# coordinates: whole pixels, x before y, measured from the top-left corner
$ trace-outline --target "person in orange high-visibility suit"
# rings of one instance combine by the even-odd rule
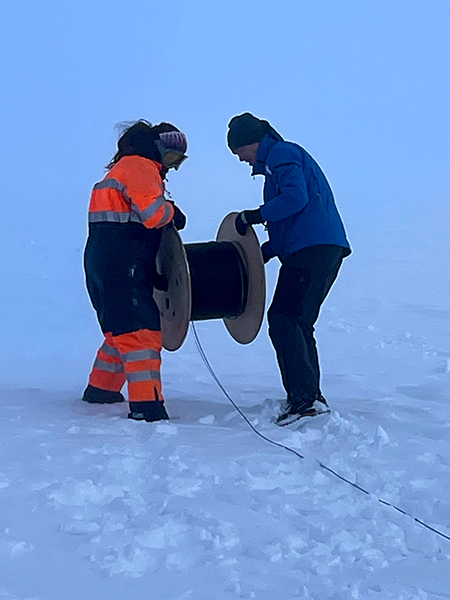
[[[155,261],[163,227],[172,226],[182,230],[187,219],[176,205],[165,197],[164,179],[169,169],[177,169],[186,158],[187,143],[185,135],[172,125],[165,122],[155,126],[142,119],[128,127],[119,138],[117,152],[109,164],[105,178],[94,185],[89,205],[89,234],[84,255],[84,262],[87,289],[105,339],[98,352],[82,400],[91,403],[109,403],[125,401],[120,391],[127,381],[130,411],[128,417],[136,420],[155,421],[169,418],[165,408],[160,376],[162,341],[159,311],[153,297],[153,289],[167,289],[167,279],[157,273]]]

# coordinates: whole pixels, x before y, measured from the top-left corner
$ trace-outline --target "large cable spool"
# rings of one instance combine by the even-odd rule
[[[231,336],[239,343],[246,344],[254,340],[260,329],[264,315],[266,290],[264,265],[258,238],[250,226],[243,237],[235,230],[235,220],[238,213],[234,212],[226,216],[219,227],[215,241],[184,245],[178,232],[172,227],[164,228],[156,262],[158,272],[165,275],[168,280],[168,288],[167,292],[155,290],[154,297],[160,312],[164,348],[173,351],[181,347],[187,334],[190,321],[222,319]]]

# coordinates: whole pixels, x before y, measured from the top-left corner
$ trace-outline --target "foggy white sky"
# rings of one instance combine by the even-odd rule
[[[227,124],[232,116],[247,110],[269,121],[285,138],[300,143],[319,161],[331,182],[354,252],[345,271],[343,287],[364,285],[358,274],[387,241],[385,232],[406,228],[417,229],[421,245],[433,237],[445,240],[450,219],[449,148],[450,3],[446,0],[280,0],[276,2],[232,0],[221,3],[179,0],[166,3],[145,0],[72,2],[19,0],[2,7],[0,46],[1,131],[0,170],[4,206],[0,223],[0,285],[4,317],[10,325],[3,336],[3,357],[17,349],[18,355],[37,349],[52,328],[67,328],[68,337],[82,335],[88,326],[98,331],[83,283],[82,253],[87,231],[87,207],[92,184],[103,177],[105,166],[116,148],[115,123],[143,117],[153,122],[169,120],[187,133],[189,160],[170,179],[168,187],[189,218],[183,237],[185,242],[214,240],[220,221],[229,211],[259,206],[263,178],[251,179],[248,168],[232,156],[225,144]],[[427,291],[431,304],[443,300],[438,283],[449,276],[447,270],[436,272]],[[405,299],[425,283],[406,282]],[[278,266],[269,264],[267,281],[272,282]],[[388,281],[400,281],[396,271],[387,274]]]
[[[247,170],[230,155],[225,145],[226,124],[234,114],[247,110],[269,120],[284,136],[305,146],[325,168],[346,221],[366,224],[363,216],[400,220],[411,206],[416,214],[430,205],[448,203],[449,119],[450,4],[445,0],[364,0],[339,0],[259,2],[249,1],[160,3],[144,0],[63,3],[20,1],[10,3],[2,10],[1,77],[2,183],[7,206],[5,224],[38,234],[56,235],[55,228],[64,228],[64,240],[84,237],[86,196],[114,150],[116,122],[143,117],[153,121],[170,120],[188,133],[190,159],[172,179],[171,187],[178,200],[192,214],[191,233],[195,238],[197,214],[205,215],[215,227],[230,209],[258,206],[260,185],[251,181]],[[198,222],[199,234],[208,234]]]

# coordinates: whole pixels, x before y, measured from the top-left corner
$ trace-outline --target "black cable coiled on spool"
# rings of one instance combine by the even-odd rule
[[[192,321],[228,318],[236,318],[244,312],[246,306],[248,293],[248,278],[244,263],[238,250],[233,242],[208,242],[204,243],[187,244],[185,247],[191,275],[192,291]]]

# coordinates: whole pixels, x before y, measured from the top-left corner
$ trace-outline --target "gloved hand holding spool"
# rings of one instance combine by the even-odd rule
[[[181,238],[175,228],[171,227],[164,228],[156,261],[158,273],[165,275],[168,280],[168,291],[155,290],[154,297],[160,311],[164,348],[172,351],[180,348],[187,334],[190,321],[217,319],[222,319],[231,336],[239,343],[246,344],[254,340],[260,329],[264,315],[266,292],[264,264],[259,242],[252,228],[248,227],[243,235],[236,231],[236,218],[239,214],[233,211],[224,218],[219,228],[215,241],[183,245]]]

